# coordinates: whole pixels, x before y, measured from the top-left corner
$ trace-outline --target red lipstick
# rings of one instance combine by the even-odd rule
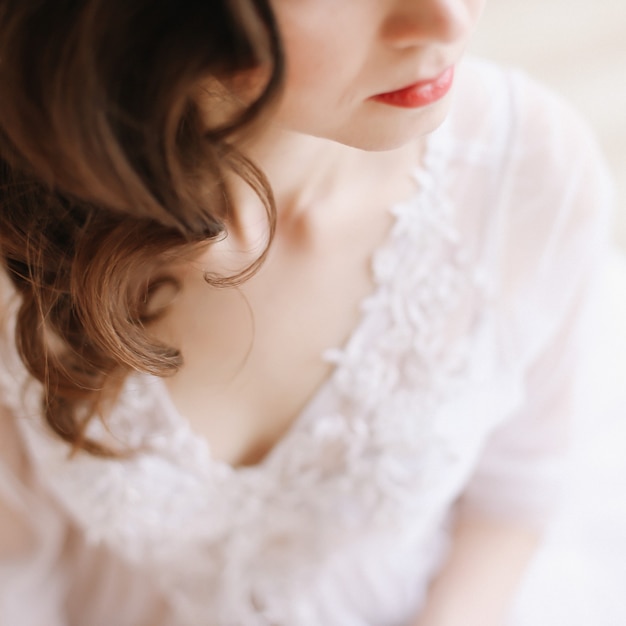
[[[443,98],[449,91],[453,83],[454,75],[454,66],[452,66],[433,79],[418,82],[400,90],[381,94],[371,97],[374,101],[393,106],[404,108],[418,108],[426,106]]]

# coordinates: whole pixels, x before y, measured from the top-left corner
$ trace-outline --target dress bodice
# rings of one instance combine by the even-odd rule
[[[106,426],[92,421],[90,436],[115,440],[136,450],[130,457],[109,461],[79,454],[69,458],[65,444],[52,438],[38,421],[40,394],[16,362],[2,375],[5,404],[21,415],[23,437],[43,486],[92,544],[103,545],[151,579],[173,609],[172,623],[190,625],[400,625],[418,610],[430,579],[444,553],[450,515],[466,506],[537,521],[551,495],[550,481],[568,402],[560,382],[568,378],[581,301],[603,225],[603,176],[588,156],[589,141],[569,112],[523,77],[480,63],[467,64],[448,121],[431,137],[422,167],[414,172],[415,194],[391,209],[396,219],[387,239],[371,259],[376,289],[362,304],[361,320],[345,345],[320,355],[334,364],[333,372],[276,447],[256,466],[236,469],[212,458],[210,449],[176,411],[161,380],[140,373],[130,377]],[[572,128],[576,130],[568,148],[561,145]],[[588,187],[592,202],[581,206]],[[568,176],[579,170],[578,183]]]

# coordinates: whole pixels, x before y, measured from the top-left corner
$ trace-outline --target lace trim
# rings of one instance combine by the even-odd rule
[[[363,303],[363,317],[344,349],[328,351],[324,357],[336,365],[333,374],[289,432],[261,465],[237,470],[211,459],[207,446],[165,406],[156,380],[142,376],[131,377],[109,427],[122,440],[147,451],[129,460],[110,462],[81,455],[69,463],[65,446],[33,428],[27,433],[34,457],[43,469],[47,483],[94,541],[104,541],[129,559],[150,567],[189,624],[201,623],[261,625],[275,623],[315,624],[313,598],[308,591],[323,562],[364,535],[378,532],[408,534],[428,540],[459,485],[470,455],[459,452],[458,441],[480,440],[489,421],[494,421],[514,395],[502,385],[502,402],[494,401],[493,372],[481,372],[468,358],[470,342],[483,341],[489,351],[489,339],[478,322],[460,313],[478,308],[467,304],[480,296],[474,269],[454,227],[454,209],[442,192],[445,156],[432,145],[426,155],[425,168],[415,173],[418,190],[412,199],[393,208],[395,223],[387,243],[374,254],[372,267],[377,288]],[[483,428],[477,427],[475,416],[465,424],[458,424],[462,412],[449,398],[462,397],[471,386],[479,390],[475,400],[485,415]],[[480,380],[490,388],[480,404]]]

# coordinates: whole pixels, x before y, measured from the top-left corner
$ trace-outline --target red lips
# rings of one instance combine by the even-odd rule
[[[452,66],[433,79],[418,82],[400,90],[381,94],[375,96],[371,99],[380,103],[403,108],[418,108],[426,106],[443,98],[449,91],[453,83],[454,77],[454,66]]]

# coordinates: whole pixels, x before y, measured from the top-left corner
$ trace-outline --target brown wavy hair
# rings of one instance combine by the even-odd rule
[[[15,334],[18,351],[30,374],[43,384],[43,415],[54,432],[77,449],[106,457],[114,452],[85,435],[89,420],[103,416],[129,372],[138,371],[160,376],[171,375],[182,365],[178,350],[154,341],[147,331],[147,303],[156,286],[168,280],[168,259],[190,257],[224,233],[233,210],[227,179],[233,173],[247,182],[260,196],[268,212],[271,238],[276,218],[271,191],[262,173],[232,145],[260,119],[281,89],[284,65],[277,25],[267,0],[221,0],[181,2],[177,0],[0,0],[0,252],[7,272],[20,297]],[[207,98],[220,101],[231,78],[259,68],[269,68],[266,81],[252,102],[240,103],[228,118],[211,123],[197,96],[208,85],[219,85]],[[232,284],[247,278],[262,262],[265,253],[236,276],[212,277],[215,284]]]

